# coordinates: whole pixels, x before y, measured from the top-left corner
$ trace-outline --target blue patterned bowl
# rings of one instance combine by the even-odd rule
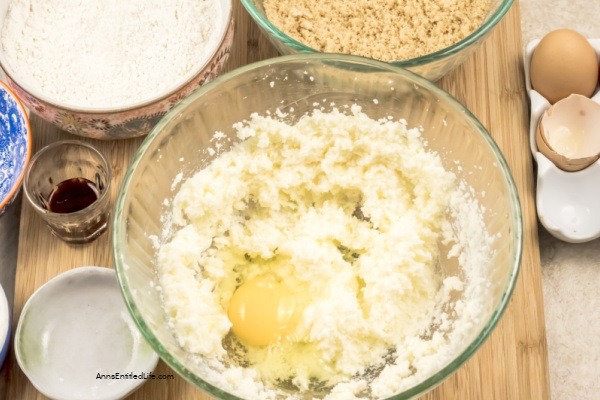
[[[26,110],[12,90],[7,87],[4,83],[0,82],[0,215],[2,215],[15,198],[20,188],[23,179],[25,168],[30,158],[32,151],[32,146],[31,131],[28,116]]]

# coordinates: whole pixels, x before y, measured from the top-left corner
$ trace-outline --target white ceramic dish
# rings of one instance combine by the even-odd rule
[[[600,237],[600,184],[600,159],[582,171],[572,172],[566,172],[558,168],[551,161],[538,151],[536,144],[536,131],[538,123],[544,111],[550,107],[549,101],[532,88],[529,73],[531,57],[541,39],[532,40],[527,46],[525,53],[525,65],[526,85],[530,100],[531,106],[530,129],[529,133],[531,151],[538,165],[536,202],[538,216],[543,226],[554,236],[561,240],[574,243],[587,242]],[[590,43],[600,58],[600,39],[589,39]],[[600,93],[598,89],[592,99],[600,104]]]
[[[53,399],[68,400],[108,400],[121,399],[145,382],[148,374],[152,373],[158,361],[158,357],[139,332],[127,309],[122,297],[114,270],[101,267],[80,267],[61,274],[47,282],[32,295],[24,306],[15,335],[15,350],[17,362],[34,386],[45,395]],[[97,379],[98,375],[118,374],[144,375],[137,378]]]
[[[10,340],[10,313],[8,305],[7,299],[3,290],[2,286],[0,286],[0,367],[2,366],[7,354]]]

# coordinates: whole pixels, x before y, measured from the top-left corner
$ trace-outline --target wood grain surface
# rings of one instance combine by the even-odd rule
[[[512,301],[494,332],[478,352],[456,373],[435,389],[424,396],[423,399],[466,400],[544,400],[550,398],[541,280],[541,274],[534,197],[534,184],[527,138],[527,112],[523,78],[519,11],[516,3],[484,45],[462,66],[438,83],[472,111],[490,131],[502,150],[509,164],[518,187],[524,214],[524,251],[521,271]],[[52,236],[27,202],[23,200],[13,316],[16,326],[23,304],[37,288],[57,274],[78,266],[93,265],[113,267],[113,258],[109,240],[110,232],[92,244],[80,247],[69,246]],[[227,71],[277,54],[258,29],[238,1],[234,1],[235,41]],[[210,397],[175,375],[175,379],[150,381],[128,399],[161,399],[204,400]],[[113,171],[112,194],[113,203],[125,170],[141,139],[110,142],[90,141],[109,157]],[[2,399],[46,399],[38,393],[20,370],[12,353],[8,360],[9,372]],[[35,150],[52,141],[73,137],[32,116],[32,126],[35,139]],[[173,373],[161,361],[156,374]]]

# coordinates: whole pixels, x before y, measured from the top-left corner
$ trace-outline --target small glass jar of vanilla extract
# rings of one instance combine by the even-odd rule
[[[54,235],[69,243],[76,244],[88,243],[96,239],[106,231],[108,226],[111,172],[109,164],[105,157],[92,145],[80,141],[68,140],[53,143],[38,151],[31,160],[26,172],[24,182],[24,191],[27,198],[36,211],[45,221]]]

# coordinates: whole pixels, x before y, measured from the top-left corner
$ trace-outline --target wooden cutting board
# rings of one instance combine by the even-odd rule
[[[511,400],[515,399],[544,400],[550,398],[540,264],[534,197],[534,184],[527,135],[527,112],[523,78],[521,33],[518,4],[515,4],[484,45],[460,68],[442,80],[439,84],[466,105],[488,129],[502,150],[510,166],[517,185],[522,203],[524,218],[524,250],[521,272],[511,303],[492,335],[477,353],[455,374],[427,395],[423,399],[466,400]],[[82,247],[71,247],[52,236],[27,202],[23,201],[22,209],[14,303],[14,314],[15,327],[24,303],[37,288],[57,274],[78,266],[97,265],[113,267],[112,253],[109,241],[110,232],[92,244]],[[240,2],[234,1],[235,41],[227,71],[277,54],[243,9]],[[206,400],[210,397],[176,375],[173,380],[155,380],[147,383],[129,398],[137,400],[157,399]],[[114,174],[112,197],[113,201],[128,164],[141,139],[110,142],[90,141],[109,157]],[[8,375],[2,399],[45,399],[32,386],[16,364],[13,351],[9,360]],[[36,149],[56,140],[73,138],[68,134],[60,131],[32,115],[32,123]],[[169,368],[161,362],[156,374],[172,374]]]

